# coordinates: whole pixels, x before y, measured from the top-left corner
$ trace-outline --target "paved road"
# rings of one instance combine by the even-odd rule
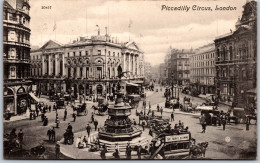
[[[180,120],[185,123],[183,124],[189,127],[192,137],[196,139],[197,142],[202,142],[206,141],[209,142],[209,146],[206,155],[207,158],[214,159],[256,159],[256,153],[257,145],[256,147],[257,139],[257,125],[250,125],[250,130],[246,132],[246,126],[243,124],[234,125],[236,124],[227,125],[225,132],[222,126],[207,126],[206,133],[201,133],[202,129],[201,125],[199,124],[199,120],[197,116],[188,115],[180,114],[175,114],[175,120],[171,126],[172,126]],[[146,99],[150,101],[152,106],[152,109],[156,108],[157,103],[161,103],[165,101],[163,94],[165,92],[158,92],[154,93]],[[191,101],[193,105],[197,105],[202,104],[205,100],[195,97],[191,97]],[[227,111],[229,108],[229,106],[221,104],[219,107],[219,110]],[[180,97],[181,103],[184,96],[188,97],[187,95],[180,93]],[[162,116],[170,116],[170,114],[165,112]],[[161,106],[164,107],[164,105]]]
[[[209,142],[209,146],[206,155],[207,158],[216,159],[236,159],[255,158],[256,150],[257,134],[256,125],[250,125],[250,131],[245,131],[245,125],[240,124],[238,125],[227,125],[225,131],[223,131],[221,126],[213,127],[215,126],[208,126],[205,134],[201,134],[201,127],[198,118],[190,115],[175,114],[175,122],[171,122],[174,127],[174,123],[180,120],[187,126],[191,132],[193,137],[199,142],[205,141]],[[24,120],[4,123],[4,132],[9,134],[12,128],[16,128],[16,130],[23,129],[25,138],[24,137],[25,148],[29,149],[38,145],[42,142],[47,149],[45,156],[46,159],[55,159],[55,155],[54,148],[55,144],[53,142],[49,142],[47,136],[47,131],[51,126],[55,126],[55,113],[51,112],[46,114],[49,119],[49,126],[43,126],[39,116],[36,120]],[[62,120],[64,110],[62,109],[58,111],[59,117],[61,121],[60,128],[56,129],[56,140],[60,140],[62,137],[64,132],[67,127],[68,123],[71,123],[73,127],[73,131],[77,132],[85,130],[86,125],[90,122],[90,115],[93,110],[89,108],[93,105],[88,105],[89,114],[87,116],[83,116],[77,117],[76,122],[72,122],[72,109],[67,106],[68,110],[68,119],[65,121]],[[165,98],[163,96],[163,92],[147,92],[147,101],[150,101],[154,110],[157,104],[165,102]],[[99,126],[103,126],[105,120],[108,116],[97,116],[96,114],[95,119],[99,121]],[[101,158],[97,155],[89,152],[85,152],[87,159],[96,159]],[[200,104],[205,101],[202,99],[193,97],[191,99],[193,104],[196,105]],[[138,120],[138,117],[135,116],[135,110],[133,110],[130,118]],[[168,117],[171,115],[167,112],[163,112],[163,117]],[[228,107],[224,105],[220,107],[222,111],[228,109]],[[68,159],[70,158],[63,155],[59,159]],[[188,96],[186,95],[180,94],[180,99],[182,100],[184,96]],[[142,102],[141,101],[138,110],[140,111],[142,106]],[[91,125],[93,129],[93,125],[91,124]]]

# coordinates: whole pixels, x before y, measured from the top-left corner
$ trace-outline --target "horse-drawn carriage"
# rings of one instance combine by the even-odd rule
[[[182,108],[182,105],[180,103],[178,99],[174,98],[167,98],[166,97],[165,108],[171,108],[172,106],[173,109],[178,108]]]
[[[56,99],[57,109],[61,109],[65,108],[65,98],[59,98],[57,101]]]
[[[207,125],[217,125],[217,121],[220,120],[218,116],[219,116],[220,112],[217,110],[201,110],[201,115],[203,115],[204,113],[205,117],[205,121]],[[202,120],[201,116],[199,119],[201,124],[204,123]]]
[[[101,115],[106,115],[107,113],[108,108],[108,104],[106,100],[103,98],[97,98],[98,105],[97,106],[95,105],[92,106],[93,110],[94,108],[94,112],[95,114],[97,110],[98,112],[98,114]]]
[[[76,110],[77,116],[81,115],[85,115],[85,117],[88,113],[87,107],[86,103],[80,104],[82,103],[76,102],[75,103],[73,106],[75,112]]]

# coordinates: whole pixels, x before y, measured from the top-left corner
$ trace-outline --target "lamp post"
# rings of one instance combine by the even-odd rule
[[[174,87],[173,82],[173,77],[174,79],[173,71],[171,76],[172,78],[172,99],[173,97],[173,85]],[[176,97],[176,93],[175,91],[175,95]]]

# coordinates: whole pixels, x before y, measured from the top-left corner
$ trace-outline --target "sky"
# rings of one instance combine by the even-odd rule
[[[133,1],[119,0],[110,0],[108,1],[98,0],[30,0],[31,7],[30,12],[31,20],[30,24],[31,30],[31,46],[41,46],[49,40],[55,40],[63,44],[69,43],[81,36],[88,36],[97,35],[97,29],[96,25],[100,26],[101,35],[105,34],[105,27],[108,27],[109,33],[112,37],[117,37],[119,41],[125,42],[129,42],[129,24],[131,24],[130,33],[130,41],[135,41],[143,52],[144,50],[145,61],[149,62],[153,65],[157,65],[164,62],[164,58],[170,46],[177,49],[194,49],[213,42],[215,37],[235,30],[235,24],[238,18],[242,16],[243,6],[247,0],[227,0],[179,1],[174,0],[170,1],[143,1],[137,0]],[[162,10],[162,5],[173,7],[186,6],[191,7],[195,5],[202,7],[211,7],[213,11],[195,11],[191,9],[188,12],[184,11],[170,11]],[[228,11],[215,10],[216,5],[224,7],[236,7],[236,10]],[[51,6],[51,9],[42,9],[42,6]],[[54,24],[56,24],[56,28],[54,31]]]

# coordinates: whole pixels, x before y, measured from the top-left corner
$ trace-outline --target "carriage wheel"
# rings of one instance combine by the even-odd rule
[[[86,109],[84,112],[85,117],[88,113],[88,111]]]

